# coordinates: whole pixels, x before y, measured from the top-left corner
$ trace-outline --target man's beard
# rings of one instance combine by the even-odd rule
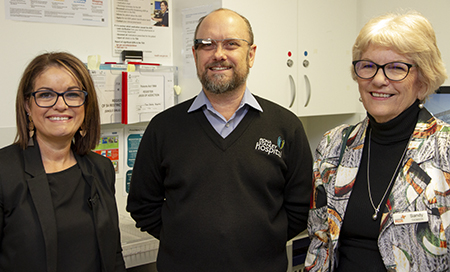
[[[232,91],[236,89],[245,83],[247,79],[249,73],[249,69],[248,64],[245,70],[241,72],[234,70],[232,77],[231,79],[227,80],[224,79],[225,75],[216,75],[208,76],[207,73],[210,67],[221,65],[223,67],[230,67],[232,70],[236,67],[232,64],[227,65],[223,62],[218,63],[213,63],[208,65],[202,75],[198,74],[199,79],[201,82],[205,90],[215,94],[220,94]]]

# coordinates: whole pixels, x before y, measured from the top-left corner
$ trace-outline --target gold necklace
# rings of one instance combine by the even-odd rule
[[[372,206],[374,210],[374,215],[373,213],[372,218],[375,222],[376,221],[378,217],[378,213],[380,209],[380,207],[390,188],[393,182],[401,164],[408,149],[409,143],[410,139],[411,141],[412,134],[401,157],[394,173],[390,180],[389,184],[384,193],[382,198],[379,203],[377,207],[375,207],[371,194],[370,183],[369,175],[370,157],[370,152],[371,134],[371,130],[372,132],[371,128],[369,132],[368,145],[367,168],[367,181],[369,198]]]

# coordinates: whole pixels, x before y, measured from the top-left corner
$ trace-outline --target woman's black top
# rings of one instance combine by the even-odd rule
[[[90,197],[91,188],[87,182],[83,179],[81,171],[77,164],[70,168],[60,172],[47,174],[51,193],[57,226],[58,251],[57,262],[57,270],[66,272],[93,271],[101,271],[101,267],[99,251],[97,243],[92,211],[89,206],[88,201]]]

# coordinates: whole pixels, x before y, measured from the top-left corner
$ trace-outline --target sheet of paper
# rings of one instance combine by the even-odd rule
[[[138,149],[141,140],[147,126],[147,124],[140,125],[126,126],[125,131],[124,133],[126,142],[125,147],[125,165],[124,170],[125,168],[124,175],[124,192],[123,190],[124,195],[128,195],[131,180],[132,172]]]
[[[98,26],[104,27],[108,26],[108,1],[84,0],[66,0],[62,1],[46,0],[32,1],[34,0],[4,0],[5,6],[5,15],[6,19],[21,21],[41,22],[63,24]]]
[[[127,70],[127,66],[122,64],[101,64],[99,70],[88,70],[94,83],[98,101],[98,105],[100,109],[100,121],[102,125],[107,124],[120,124],[122,120],[122,72]]]
[[[205,6],[201,6],[182,10],[182,21],[183,41],[182,56],[183,54],[184,66],[183,75],[186,77],[190,77],[192,78],[196,77],[196,69],[192,51],[193,41],[196,27],[200,18],[206,15],[210,12],[217,8],[213,5],[209,5]]]
[[[130,72],[124,73],[122,92],[122,124],[130,124],[150,121],[156,114],[174,105],[175,98],[174,91],[174,79],[176,67],[155,67],[143,65],[139,65],[139,68],[134,72]]]
[[[94,152],[104,156],[110,159],[114,166],[115,171],[116,175],[120,175],[123,167],[123,156],[122,152],[123,148],[123,129],[102,129],[100,139],[98,144],[93,151]]]
[[[129,0],[113,0],[113,55],[119,56],[123,50],[134,50],[143,51],[145,62],[155,62],[168,65],[172,65],[172,31],[170,13],[172,1],[168,1],[168,6],[169,26],[158,26],[156,21],[152,19],[156,13],[160,13],[160,7],[154,7],[159,2],[155,1]]]
[[[149,121],[156,113],[161,112],[164,108],[164,78],[161,76],[143,76],[139,74],[139,88],[129,90],[128,97],[128,124],[136,123],[140,122]]]
[[[109,65],[101,64],[98,70],[91,70],[89,71],[94,83],[96,90],[100,110],[101,124],[108,124],[121,123],[122,93],[122,71],[126,71],[127,67],[126,65]]]

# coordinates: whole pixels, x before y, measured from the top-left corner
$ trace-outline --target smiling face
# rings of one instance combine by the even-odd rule
[[[58,97],[56,104],[52,107],[48,108],[44,108],[37,106],[32,96],[25,103],[26,110],[33,120],[36,131],[36,138],[40,141],[50,142],[65,141],[70,141],[82,124],[84,119],[84,106],[76,107],[68,107],[65,103],[62,97]],[[58,93],[62,93],[69,90],[80,90],[81,87],[69,72],[63,68],[59,67],[51,66],[35,79],[33,92],[41,90],[52,90]]]
[[[409,107],[418,99],[422,100],[424,95],[425,89],[418,79],[418,74],[417,67],[412,67],[406,78],[400,81],[389,81],[380,68],[374,78],[368,79],[357,78],[361,98],[364,106],[368,113],[373,116],[378,123],[383,123],[393,119]],[[361,56],[361,60],[368,60],[381,65],[391,62],[404,62],[414,64],[408,57],[401,55],[386,47],[370,45],[367,49]]]
[[[165,13],[167,11],[167,7],[164,2],[161,2],[160,6],[162,13]]]
[[[241,45],[231,50],[223,47],[221,42],[219,42],[216,49],[212,50],[205,50],[192,48],[196,63],[197,73],[205,91],[217,94],[236,90],[241,91],[245,91],[246,81],[250,69],[253,65],[255,55],[256,45],[249,46],[247,42],[242,41]],[[223,10],[214,12],[209,15],[202,21],[197,33],[196,39],[213,39],[217,40],[228,39],[242,39],[249,40],[248,28],[242,18],[236,14],[230,11]]]

